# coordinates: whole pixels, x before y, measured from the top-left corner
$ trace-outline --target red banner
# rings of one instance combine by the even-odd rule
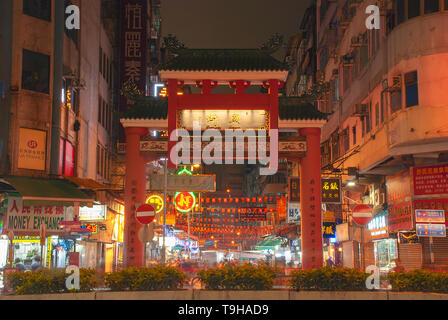
[[[413,167],[414,195],[425,195],[444,194],[448,194],[448,164],[443,165],[420,167]]]

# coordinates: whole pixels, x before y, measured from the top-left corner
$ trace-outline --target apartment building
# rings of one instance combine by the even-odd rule
[[[318,76],[326,85],[318,104],[321,111],[332,114],[322,132],[322,166],[325,171],[342,174],[344,190],[344,202],[342,206],[347,223],[351,225],[350,213],[356,203],[364,203],[373,205],[375,216],[360,247],[361,237],[349,236],[343,241],[344,265],[362,267],[375,263],[383,270],[394,268],[397,257],[407,269],[422,267],[439,268],[448,266],[448,239],[444,237],[429,237],[419,233],[418,209],[434,209],[447,211],[448,192],[441,186],[447,183],[445,169],[448,162],[448,72],[448,39],[445,34],[448,26],[448,0],[392,0],[388,1],[334,0],[320,0],[317,5],[317,64]],[[370,5],[378,5],[380,12],[380,29],[367,29],[366,24],[366,8]]]

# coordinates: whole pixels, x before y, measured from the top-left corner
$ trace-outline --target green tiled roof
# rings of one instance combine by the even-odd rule
[[[168,105],[168,99],[166,98],[142,97],[138,97],[133,105],[127,110],[121,113],[119,117],[126,119],[141,119],[160,120],[167,119]]]
[[[304,102],[301,98],[295,97],[279,97],[279,116],[280,120],[326,120],[328,115],[319,111],[312,103]]]
[[[121,118],[128,119],[143,119],[156,120],[167,119],[168,102],[168,98],[139,97],[130,109],[122,113]],[[303,102],[300,98],[290,97],[279,97],[279,116],[280,120],[324,120],[327,118],[327,114],[321,112],[310,103]]]
[[[289,69],[285,64],[277,60],[267,53],[259,49],[185,49],[180,52],[178,56],[172,59],[160,67],[159,70],[172,71],[288,71]]]

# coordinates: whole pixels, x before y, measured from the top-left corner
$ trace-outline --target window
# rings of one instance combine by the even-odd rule
[[[399,24],[405,21],[406,17],[405,16],[405,0],[398,0],[397,3],[397,23]]]
[[[375,125],[376,127],[379,126],[380,120],[380,114],[379,103],[376,103],[375,108]]]
[[[439,11],[439,0],[425,0],[424,3],[424,13],[427,14]]]
[[[386,113],[388,109],[387,102],[388,104],[387,97],[387,92],[385,91],[384,90],[381,94],[381,110],[380,122],[383,123],[386,117]]]
[[[330,164],[331,161],[330,156],[330,140],[328,140],[324,142],[321,147],[321,163],[322,167],[324,167],[329,164]]]
[[[368,46],[364,46],[360,48],[360,70],[363,70],[366,65],[368,64],[369,58],[369,50]]]
[[[371,128],[371,122],[372,108],[371,101],[368,105],[368,113],[365,117],[365,132],[368,133],[370,132]]]
[[[350,67],[348,66],[344,66],[343,69],[343,95],[345,95],[345,91],[350,87],[351,81]]]
[[[420,15],[420,0],[408,0],[408,19],[410,19],[416,17]]]
[[[335,131],[331,136],[331,150],[332,148],[331,157],[332,161],[334,161],[339,158],[340,152],[340,141],[339,143],[340,137],[337,131]]]
[[[444,10],[448,10],[448,0],[444,0]]]
[[[402,108],[402,93],[401,89],[397,89],[399,90],[395,90],[391,91],[390,96],[390,101],[391,113],[394,113]]]
[[[41,19],[49,21],[51,21],[51,0],[23,0],[23,13],[30,16]]]
[[[30,51],[23,49],[22,70],[22,89],[34,91],[44,93],[49,93],[49,76],[50,56],[39,53]]]
[[[100,74],[103,74],[103,61],[102,63],[103,56],[102,49],[100,46],[99,51],[99,70]]]
[[[100,145],[97,145],[97,174],[99,175],[101,173],[100,170],[101,159],[100,155],[101,149]]]
[[[334,101],[339,101],[340,96],[339,95],[339,77],[336,77],[334,81]]]
[[[390,11],[392,12],[387,13],[386,20],[386,33],[387,35],[394,29],[396,25],[395,24],[396,13],[394,11]]]
[[[406,107],[410,107],[413,106],[418,105],[418,86],[417,71],[413,71],[405,74],[406,100]]]
[[[357,135],[356,137],[357,132],[356,129],[356,125],[352,127],[352,137],[353,145],[356,145],[357,141]]]
[[[101,123],[102,115],[102,107],[103,101],[101,97],[99,95],[98,104],[98,122]]]
[[[342,133],[343,144],[343,148],[342,153],[346,153],[350,148],[349,130],[349,128],[346,128]]]

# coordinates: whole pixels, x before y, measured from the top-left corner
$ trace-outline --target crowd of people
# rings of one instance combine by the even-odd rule
[[[42,269],[41,260],[40,256],[36,256],[33,258],[33,262],[30,267],[30,270],[27,270],[27,269],[20,258],[16,258],[14,263],[13,266],[15,268],[20,272],[30,271],[35,272],[36,272]]]

